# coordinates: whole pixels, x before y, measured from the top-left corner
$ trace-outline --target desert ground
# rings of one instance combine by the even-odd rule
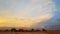
[[[52,30],[48,31],[44,31],[34,32],[8,32],[10,31],[4,32],[0,32],[0,34],[60,34],[60,30]]]

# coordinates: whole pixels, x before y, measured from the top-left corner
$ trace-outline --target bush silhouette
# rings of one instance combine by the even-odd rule
[[[7,29],[3,31],[5,31],[6,32],[10,30]]]
[[[31,32],[35,30],[33,29],[31,29]]]
[[[17,31],[14,27],[13,29],[12,27],[11,32],[16,32]]]
[[[37,29],[36,31],[41,31]]]
[[[25,31],[22,29],[17,30],[20,32],[21,32]]]
[[[42,29],[42,31],[47,31],[44,29]]]

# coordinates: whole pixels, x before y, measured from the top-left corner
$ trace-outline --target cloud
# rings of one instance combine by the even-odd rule
[[[0,17],[0,27],[5,27],[3,26],[12,27],[31,27],[32,25],[37,23],[38,22],[44,21],[45,20],[51,17],[48,17],[51,15],[44,15],[46,16],[42,16],[39,18],[18,18],[14,17],[16,18],[12,17],[7,18],[5,17]]]
[[[4,7],[1,7],[2,8],[2,10],[11,10],[7,12],[14,15],[14,16],[22,16],[22,17],[38,17],[42,15],[44,15],[48,13],[48,14],[51,14],[55,8],[55,6],[54,3],[51,0],[30,0],[26,2],[27,1],[21,0],[21,2],[18,2],[17,0],[15,1],[14,0],[8,0],[8,1],[5,1],[4,0],[0,2],[2,3],[2,6],[4,6]],[[8,7],[7,9],[6,7]],[[0,11],[1,13],[2,11]],[[8,2],[6,3],[6,2]],[[9,3],[7,4],[7,3]],[[3,11],[3,12],[5,12]],[[29,2],[30,1],[30,2]],[[33,2],[33,3],[32,2]],[[5,6],[6,5],[6,6]],[[5,8],[5,9],[4,8]],[[11,12],[11,13],[10,12]]]
[[[22,11],[20,12],[22,12],[21,15],[22,16],[23,16],[27,17],[25,16],[30,17],[38,17],[42,15],[44,15],[48,13],[48,14],[52,14],[55,8],[55,6],[53,2],[49,0],[50,1],[46,0],[41,0],[43,1],[35,0],[31,0],[29,1],[34,3],[27,4],[26,8]]]
[[[29,0],[28,1],[26,0],[25,2],[24,0],[18,1],[16,0],[16,1],[15,0],[7,0],[7,1],[5,1],[3,0],[3,1],[1,0],[1,4],[0,5],[2,5],[2,7],[0,6],[1,8],[0,8],[0,16],[2,16],[0,17],[1,19],[0,19],[1,22],[0,23],[5,23],[1,25],[2,26],[4,25],[5,26],[6,25],[7,26],[7,24],[9,24],[9,26],[15,26],[16,27],[16,26],[30,27],[32,25],[36,24],[37,22],[41,22],[42,21],[50,19],[51,17],[53,17],[53,14],[52,14],[55,8],[55,4],[52,2],[52,0]],[[3,17],[2,19],[1,17]],[[6,3],[6,2],[8,2]],[[2,8],[2,10],[1,9]],[[17,18],[15,19],[15,18]],[[18,19],[16,20],[16,19]],[[15,24],[14,23],[15,23]]]

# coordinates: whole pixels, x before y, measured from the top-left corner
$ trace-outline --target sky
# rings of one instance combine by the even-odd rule
[[[57,21],[60,17],[60,0],[0,0],[0,27],[30,27],[37,28],[40,26],[45,26],[45,24],[48,28],[52,27],[53,26],[55,28],[54,26],[57,24],[58,25],[59,24],[60,26],[60,23],[57,23]],[[57,26],[56,29],[58,27],[59,29],[60,27]],[[55,22],[56,20],[56,24]],[[51,22],[51,23],[50,24],[50,22]],[[52,24],[52,25],[51,26],[51,24]],[[47,26],[47,25],[48,25],[49,26]],[[38,26],[38,27],[37,27],[37,26]]]

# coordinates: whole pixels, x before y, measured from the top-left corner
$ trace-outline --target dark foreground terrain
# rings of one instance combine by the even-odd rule
[[[4,32],[0,32],[0,34],[60,34],[60,31],[56,30],[55,31],[49,30],[51,31],[45,31],[33,32],[8,32],[10,31]]]

